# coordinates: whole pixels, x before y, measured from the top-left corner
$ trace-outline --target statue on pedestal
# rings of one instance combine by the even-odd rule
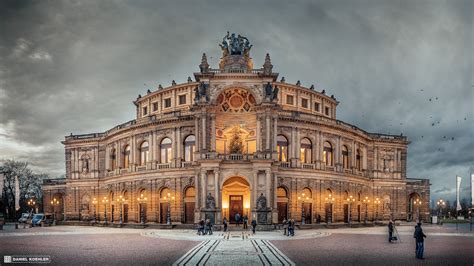
[[[214,209],[216,208],[216,204],[215,199],[211,194],[212,193],[209,193],[206,199],[206,209]]]
[[[267,210],[267,200],[265,196],[264,196],[262,192],[261,194],[257,200],[257,210]]]

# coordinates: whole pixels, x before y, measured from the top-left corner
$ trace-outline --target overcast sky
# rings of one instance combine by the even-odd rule
[[[314,84],[318,90],[325,89],[329,95],[334,94],[340,102],[337,113],[339,119],[371,132],[407,135],[409,139],[408,176],[412,178],[429,178],[432,184],[431,191],[433,201],[440,197],[454,199],[456,174],[463,177],[464,196],[468,197],[470,168],[474,166],[473,65],[473,0],[428,1],[365,1],[361,0],[300,2],[294,1],[229,1],[227,5],[220,1],[75,1],[7,1],[0,1],[0,160],[11,159],[30,161],[34,169],[56,176],[64,175],[64,149],[60,141],[71,132],[75,134],[101,132],[135,118],[135,108],[132,102],[138,95],[157,88],[158,84],[169,85],[173,79],[180,83],[196,72],[203,52],[207,53],[211,67],[217,68],[220,51],[218,44],[227,31],[244,34],[254,44],[251,53],[255,67],[262,66],[266,52],[270,53],[275,70],[290,83]]]

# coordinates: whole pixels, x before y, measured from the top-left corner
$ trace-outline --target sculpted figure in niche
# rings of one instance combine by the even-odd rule
[[[389,211],[390,209],[390,196],[386,195],[383,198],[383,206],[384,210],[385,210]]]
[[[214,209],[216,208],[216,204],[215,199],[211,194],[212,193],[209,193],[206,199],[206,209]]]
[[[259,210],[263,210],[267,209],[267,202],[266,198],[263,194],[262,192],[261,194],[257,200],[257,209]]]

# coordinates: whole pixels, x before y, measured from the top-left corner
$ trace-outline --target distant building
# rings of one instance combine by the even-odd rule
[[[293,218],[299,222],[303,219],[306,224],[321,222],[350,222],[358,222],[389,219],[415,220],[418,214],[425,220],[429,217],[429,179],[407,179],[406,173],[408,137],[370,133],[336,119],[336,108],[339,102],[319,88],[288,84],[274,72],[269,54],[261,68],[255,70],[249,53],[252,46],[244,36],[227,35],[220,44],[223,53],[218,69],[211,69],[204,54],[194,81],[162,87],[140,96],[133,102],[136,107],[136,119],[117,126],[104,133],[65,136],[66,179],[62,181],[46,181],[44,185],[44,205],[46,211],[55,211],[58,218],[70,220],[92,220],[95,212],[98,220],[102,222],[107,208],[107,221],[119,222],[121,213],[123,222],[167,223],[168,209],[171,223],[194,223],[206,217],[220,223],[224,216],[233,223],[236,213],[256,218],[260,224],[280,223],[284,218]],[[60,201],[60,205],[50,206],[53,197]]]

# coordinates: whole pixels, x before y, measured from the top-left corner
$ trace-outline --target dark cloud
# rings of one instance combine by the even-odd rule
[[[0,153],[0,160],[12,157],[31,160],[34,166],[58,175],[64,172],[63,149],[59,141],[70,132],[78,133],[99,132],[134,118],[135,108],[131,101],[139,94],[156,88],[158,84],[169,85],[173,79],[181,83],[197,69],[202,52],[206,52],[212,66],[216,68],[220,54],[217,44],[227,30],[243,33],[254,43],[252,55],[256,67],[262,64],[266,53],[270,52],[275,71],[292,83],[300,79],[303,85],[315,84],[317,90],[325,89],[329,95],[334,94],[339,99],[338,118],[372,132],[407,135],[412,143],[409,147],[408,176],[431,178],[433,196],[453,197],[452,192],[444,189],[453,187],[455,174],[468,178],[469,169],[474,166],[473,63],[472,1],[343,1],[263,2],[241,1],[228,4],[218,1],[76,1],[1,1],[0,6],[0,138],[6,146]]]

